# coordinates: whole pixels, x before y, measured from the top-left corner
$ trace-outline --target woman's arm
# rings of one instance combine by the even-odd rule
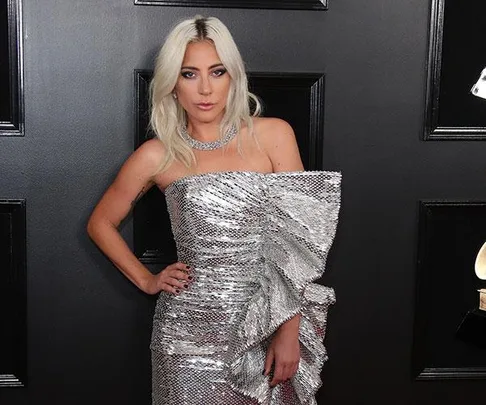
[[[114,181],[107,190],[95,208],[88,222],[87,229],[89,235],[98,246],[120,271],[141,290],[149,294],[155,294],[163,290],[173,293],[177,293],[186,286],[190,276],[185,273],[189,270],[183,263],[175,263],[169,266],[157,275],[153,275],[136,257],[131,251],[119,232],[118,227],[138,200],[154,185],[154,175],[164,155],[163,145],[157,140],[150,140],[137,149],[124,164]],[[187,280],[182,282],[178,280]]]
[[[304,167],[301,159],[294,132],[291,126],[286,122],[280,119],[272,118],[260,119],[258,131],[261,142],[272,164],[273,172],[282,172],[303,171]],[[268,349],[264,369],[264,374],[269,375],[273,364],[274,366],[273,378],[269,385],[274,386],[292,377],[296,372],[298,368],[300,357],[299,330],[301,314],[298,314],[281,325],[274,335]]]

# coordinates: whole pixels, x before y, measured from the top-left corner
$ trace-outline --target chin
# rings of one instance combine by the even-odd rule
[[[223,116],[222,112],[220,112],[216,113],[212,111],[208,112],[202,112],[202,114],[199,110],[197,113],[193,114],[189,114],[189,119],[191,119],[204,123],[210,123],[215,121],[223,117]]]

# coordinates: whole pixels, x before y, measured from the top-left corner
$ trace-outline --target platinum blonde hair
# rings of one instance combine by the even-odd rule
[[[171,30],[157,57],[153,77],[150,86],[150,96],[151,106],[150,125],[158,139],[162,141],[166,149],[166,155],[158,171],[167,169],[176,160],[180,161],[187,167],[191,167],[195,162],[195,156],[189,145],[181,138],[180,133],[182,127],[187,125],[187,116],[185,111],[172,95],[179,76],[187,45],[192,42],[196,42],[208,40],[213,43],[222,62],[231,78],[229,91],[223,119],[220,126],[220,138],[234,125],[239,133],[243,123],[247,126],[249,134],[253,134],[252,116],[258,116],[261,111],[261,106],[257,97],[249,92],[247,77],[241,55],[227,27],[218,19],[214,17],[204,18],[199,15],[180,23]],[[254,112],[250,113],[250,102],[254,104]]]

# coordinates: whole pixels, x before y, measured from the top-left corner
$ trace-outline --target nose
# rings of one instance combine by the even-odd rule
[[[212,89],[211,84],[209,78],[205,77],[202,77],[199,84],[199,93],[203,95],[208,95],[212,93]]]

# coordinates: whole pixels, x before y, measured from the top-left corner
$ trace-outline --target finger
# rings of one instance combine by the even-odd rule
[[[274,362],[274,353],[272,349],[268,349],[267,353],[264,366],[264,370],[263,374],[266,376],[268,376],[271,370],[273,362]]]
[[[181,289],[175,286],[165,283],[163,283],[160,288],[166,292],[176,295],[178,295],[181,293]]]
[[[276,361],[275,363],[274,370],[274,375],[272,380],[269,384],[273,387],[283,381],[283,377],[284,369],[281,362]]]
[[[283,380],[279,378],[274,377],[270,382],[270,387],[272,387],[272,388],[276,386],[282,382],[283,382]]]
[[[182,289],[187,290],[189,287],[189,282],[185,280],[181,280],[174,278],[170,277],[164,281],[167,284],[178,289]]]
[[[285,368],[283,378],[284,381],[291,379],[294,376],[295,372],[295,367],[294,363],[291,363]]]
[[[182,278],[181,279],[177,278],[178,273],[182,275],[179,276],[184,277],[181,273],[177,270],[175,270],[176,274],[173,274],[171,270],[167,270],[160,273],[159,272],[159,277],[158,281],[160,285],[165,284],[180,290],[181,289],[188,289],[191,282],[186,279]],[[175,275],[176,277],[172,277]]]
[[[280,373],[277,375],[279,376],[277,384],[283,382],[287,379],[288,371],[286,367],[282,365]]]
[[[282,378],[282,382],[283,382],[291,378],[292,376],[292,365],[290,364],[283,366],[282,375],[281,380]]]
[[[295,363],[282,363],[282,372],[280,380],[278,383],[284,382],[292,378],[294,374],[293,372],[295,367],[294,364]]]
[[[179,270],[183,272],[187,272],[191,271],[191,267],[188,264],[180,262],[176,262],[168,266],[168,268],[175,269]]]
[[[164,275],[167,279],[171,279],[182,280],[186,282],[191,282],[195,279],[194,278],[193,276],[177,269],[167,269],[164,271]]]
[[[183,279],[187,281],[192,281],[194,277],[193,278],[193,274],[188,271],[184,271],[177,268],[173,268],[168,271],[168,272],[170,276],[179,279]]]
[[[299,365],[298,361],[293,367],[292,369],[290,378],[293,378],[296,374],[298,370],[299,366]]]

